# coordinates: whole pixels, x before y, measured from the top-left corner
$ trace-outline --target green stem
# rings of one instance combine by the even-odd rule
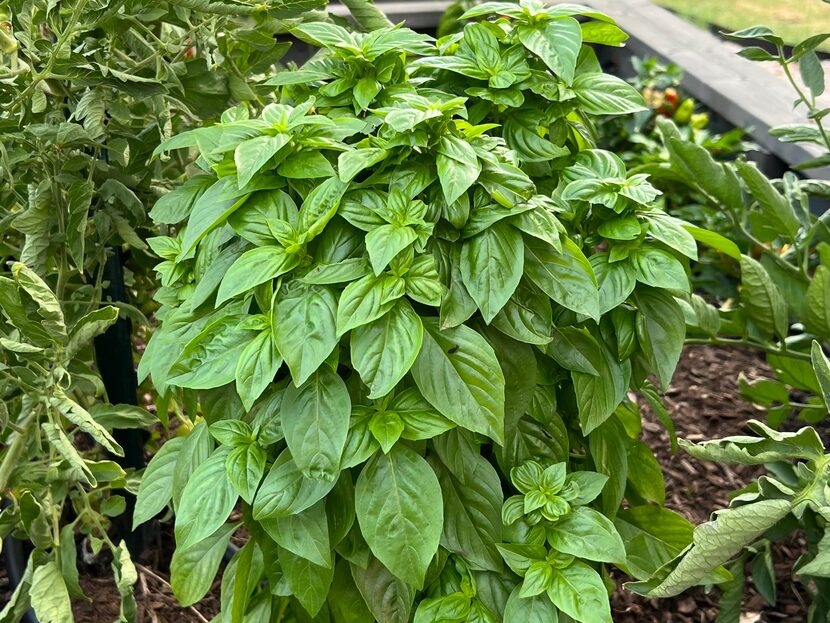
[[[826,411],[826,407],[823,405],[816,405],[801,403],[793,402],[789,402],[785,406],[802,410],[808,410],[810,409]]]
[[[689,338],[685,340],[685,345],[708,345],[731,346],[751,348],[770,354],[778,355],[809,362],[811,359],[809,354],[764,344],[741,338],[726,338],[712,337],[710,338]]]
[[[32,410],[19,425],[21,432],[16,434],[9,445],[8,450],[0,466],[0,496],[7,488],[12,471],[19,465],[21,456],[26,447],[32,422],[35,421],[36,411]]]
[[[200,12],[221,15],[239,16],[252,15],[258,13],[266,12],[271,8],[267,4],[247,5],[231,4],[221,1],[205,3],[203,0],[168,0],[170,4]]]
[[[54,48],[43,72],[36,74],[31,82],[28,86],[10,105],[9,110],[13,111],[34,92],[40,82],[50,77],[52,70],[60,55],[63,48],[71,37],[74,29],[78,22],[86,6],[88,0],[78,0],[71,14],[66,27],[58,38]]]
[[[812,116],[816,111],[814,100],[812,97],[808,99],[802,90],[794,79],[789,67],[789,63],[784,60],[779,60],[779,64],[781,65],[788,80],[797,93],[801,100],[808,109],[810,115]],[[830,138],[824,128],[820,118],[813,118],[821,134],[826,147],[830,152]],[[784,59],[783,51],[779,48],[780,59]]]

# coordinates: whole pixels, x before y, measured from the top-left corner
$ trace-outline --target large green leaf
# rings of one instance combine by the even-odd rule
[[[408,623],[416,592],[414,588],[405,582],[400,580],[390,573],[377,558],[370,556],[368,563],[365,568],[352,564],[351,571],[356,585],[373,617],[380,623]]]
[[[244,188],[255,174],[267,164],[269,160],[281,150],[290,140],[290,136],[285,134],[277,134],[272,136],[260,136],[241,142],[236,148],[234,154],[234,160],[237,168],[238,184],[240,188]]]
[[[291,456],[290,451],[284,450],[273,464],[257,492],[253,505],[253,517],[258,520],[282,517],[296,514],[308,508],[327,495],[335,485],[335,481],[329,480],[315,480],[305,477]]]
[[[216,303],[218,305],[233,297],[251,290],[256,286],[273,279],[290,271],[298,265],[300,258],[299,254],[287,253],[284,248],[275,245],[261,247],[247,251],[237,258],[227,271],[219,286]]]
[[[327,179],[311,191],[306,197],[302,204],[299,214],[298,230],[306,235],[306,239],[310,240],[321,233],[331,218],[336,214],[340,201],[348,186],[337,177],[332,177]]]
[[[481,170],[481,166],[473,148],[465,140],[452,136],[445,136],[440,139],[436,161],[439,178],[447,204],[452,204],[463,194],[468,190],[477,179]]]
[[[524,264],[524,247],[521,232],[501,221],[464,242],[461,251],[461,275],[468,292],[476,302],[485,321],[489,324],[514,293],[522,277]]]
[[[385,224],[374,228],[367,234],[365,242],[371,265],[375,275],[380,275],[386,268],[391,260],[402,251],[411,245],[419,236],[412,227],[395,224]]]
[[[421,320],[408,301],[401,299],[382,317],[370,323],[354,329],[351,335],[351,359],[354,367],[369,390],[369,398],[380,398],[391,392],[413,365],[422,345],[423,337],[423,326]]]
[[[556,571],[553,575],[553,582],[547,593],[551,600],[562,612],[583,623],[612,623],[608,595],[607,591],[600,575],[593,569],[583,562],[576,561],[569,566]]]
[[[508,598],[504,611],[504,623],[559,623],[558,610],[546,595],[539,595],[532,597],[523,598],[519,596],[520,587],[516,587]]]
[[[662,249],[648,245],[643,245],[630,254],[629,259],[632,271],[637,280],[655,288],[673,289],[685,291],[689,291],[689,281],[682,263],[672,254]]]
[[[391,275],[383,275],[379,277],[372,275],[368,275],[349,284],[344,290],[340,298],[337,311],[337,335],[341,336],[348,331],[371,322],[381,317],[394,306],[396,300],[403,296],[405,291],[405,282],[402,278]]]
[[[608,481],[603,488],[601,496],[601,509],[606,516],[612,519],[618,511],[624,495],[628,476],[628,451],[632,442],[619,418],[615,416],[611,416],[588,436],[588,444],[596,471],[607,476]]]
[[[551,341],[552,311],[550,301],[546,295],[533,288],[520,283],[513,295],[493,319],[492,325],[500,331],[518,341],[531,344],[544,345]]]
[[[179,453],[186,440],[181,437],[175,437],[165,442],[152,458],[143,473],[139,487],[133,517],[133,527],[137,526],[149,520],[163,510],[171,500],[173,495],[173,478]]]
[[[220,316],[182,346],[172,356],[179,355],[170,371],[171,375],[170,382],[180,387],[195,389],[209,389],[223,386],[233,381],[239,357],[254,336],[252,332],[241,323],[242,315],[229,314]]]
[[[341,460],[349,428],[351,401],[344,381],[329,368],[323,366],[299,387],[288,385],[282,402],[281,411],[282,427],[288,447],[300,471],[309,478],[335,481],[339,473]]]
[[[279,548],[279,563],[291,593],[310,616],[315,617],[320,611],[325,603],[334,575],[334,568],[318,565],[284,548]]]
[[[239,495],[249,504],[253,502],[256,491],[263,476],[267,457],[262,447],[256,442],[249,442],[233,447],[227,455],[225,466],[229,481]]]
[[[663,388],[667,390],[683,349],[685,337],[685,321],[681,307],[670,293],[650,288],[639,288],[635,296],[637,311],[636,324],[637,334],[641,347]]]
[[[517,28],[519,39],[525,47],[541,58],[549,68],[569,85],[574,82],[574,74],[582,44],[582,32],[579,22],[570,16],[550,21],[540,21],[533,25],[521,26]]]
[[[625,302],[634,290],[637,278],[630,262],[624,261],[610,262],[608,254],[592,254],[590,261],[599,285],[599,312],[604,314],[619,306]]]
[[[272,336],[271,327],[267,330],[261,331],[242,352],[238,361],[235,373],[235,383],[237,392],[246,410],[250,410],[254,403],[272,382],[283,362]]]
[[[332,556],[325,501],[321,500],[302,512],[293,515],[261,521],[261,525],[271,538],[283,548],[319,566],[330,568],[332,564]]]
[[[214,534],[186,548],[177,548],[173,555],[170,566],[171,578],[171,585],[175,596],[184,607],[197,602],[205,596],[210,589],[231,538],[239,524],[224,524]]]
[[[245,202],[249,195],[248,191],[239,190],[236,176],[227,176],[218,180],[196,199],[190,214],[182,243],[182,253],[187,256],[203,238],[214,229],[223,224],[229,216]]]
[[[435,318],[423,318],[425,330],[421,349],[412,369],[413,376],[420,391],[430,404],[443,415],[466,429],[484,434],[501,444],[504,440],[504,376],[494,352],[484,338],[471,328],[463,326],[441,331]]]
[[[587,507],[578,507],[548,529],[548,541],[555,550],[584,559],[606,562],[624,562],[626,558],[626,552],[623,543],[612,522],[599,512]]]
[[[238,495],[227,475],[225,465],[230,448],[220,447],[190,475],[177,508],[175,532],[178,547],[185,548],[204,539],[216,531],[227,520],[237,501]]]
[[[648,109],[641,94],[628,83],[617,77],[602,73],[587,73],[576,77],[573,83],[573,88],[580,106],[582,110],[590,114],[605,115],[624,114],[637,112]]]
[[[495,468],[479,453],[477,446],[469,442],[468,437],[457,433],[450,433],[433,442],[441,463],[436,465],[444,502],[444,524],[441,544],[451,552],[457,554],[478,568],[498,571],[502,569],[501,559],[495,544],[501,541],[502,522],[501,509],[503,498],[501,483]]]
[[[437,552],[443,524],[443,507],[439,482],[429,465],[424,459],[406,446],[397,445],[387,454],[378,454],[365,466],[356,483],[355,500],[357,517],[362,533],[373,553],[395,576],[417,587],[423,586],[428,566]]]
[[[631,372],[629,361],[619,362],[607,347],[601,346],[598,356],[590,361],[599,374],[595,375],[577,371],[572,371],[572,375],[579,413],[580,424],[584,435],[588,435],[604,422],[616,409],[625,396]]]
[[[556,302],[570,310],[597,319],[599,315],[599,296],[596,278],[590,263],[576,244],[569,239],[563,239],[563,251],[559,254],[551,245],[535,238],[525,239],[525,270],[528,278],[540,289]]]
[[[285,288],[279,292],[272,310],[272,323],[274,340],[290,371],[294,384],[298,386],[305,382],[331,353],[337,344],[336,325],[336,299],[332,290],[324,286],[294,284],[293,288]]]

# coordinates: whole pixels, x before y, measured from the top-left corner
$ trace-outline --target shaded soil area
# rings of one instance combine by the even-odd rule
[[[135,587],[136,613],[135,623],[207,623],[220,612],[220,575],[204,599],[190,607],[182,608],[173,595],[169,582],[169,566],[174,544],[170,530],[156,522],[152,522],[149,547],[135,563],[138,577]],[[119,620],[120,596],[113,579],[109,560],[103,557],[93,565],[79,564],[79,582],[89,601],[76,599],[71,603],[75,623],[109,623]],[[12,594],[5,568],[0,567],[0,606],[4,605]]]
[[[772,375],[762,355],[751,351],[734,348],[698,346],[686,348],[664,402],[675,424],[678,437],[696,441],[741,434],[748,419],[763,419],[763,413],[740,397],[737,379],[741,371],[749,380]],[[680,513],[696,524],[708,521],[711,512],[728,505],[730,494],[764,472],[761,467],[726,465],[701,462],[682,452],[672,453],[667,432],[655,418],[644,418],[644,441],[654,450],[663,468],[666,482],[666,507]],[[769,623],[806,621],[806,599],[799,584],[792,582],[792,566],[806,547],[806,541],[797,536],[773,545],[778,599],[775,606],[768,605],[747,579],[741,623]],[[649,600],[625,591],[619,591],[613,596],[614,620],[618,623],[712,623],[717,619],[719,590],[715,589],[708,594],[700,587],[668,600]],[[785,423],[784,428],[797,429],[805,424],[794,421]]]
[[[694,441],[738,434],[748,419],[763,415],[739,396],[737,378],[741,371],[750,379],[769,375],[764,358],[750,351],[718,347],[690,347],[685,352],[665,400],[676,426],[678,436]],[[666,506],[682,514],[694,523],[706,522],[711,512],[728,504],[730,493],[760,474],[759,468],[702,463],[681,452],[672,455],[666,430],[654,419],[646,416],[644,423],[644,440],[655,450],[666,476]],[[170,553],[173,549],[172,535],[153,521],[149,548],[137,563],[139,578],[136,588],[137,623],[207,623],[219,611],[219,586],[217,581],[205,599],[189,608],[179,607],[169,586]],[[702,589],[694,589],[671,600],[648,600],[620,589],[612,599],[615,623],[714,623],[718,610],[718,588],[708,594]],[[767,604],[748,580],[741,623],[761,623],[796,622],[806,620],[806,604],[799,585],[791,581],[793,564],[804,549],[805,543],[797,536],[774,546],[778,599],[776,606]],[[81,587],[94,602],[75,601],[73,607],[76,623],[107,623],[118,619],[119,597],[109,571],[109,562],[97,567],[82,569]],[[11,590],[4,570],[0,567],[0,607],[8,600]],[[244,542],[246,535],[240,530],[233,541],[238,545]],[[792,422],[785,425],[796,429],[800,424]]]

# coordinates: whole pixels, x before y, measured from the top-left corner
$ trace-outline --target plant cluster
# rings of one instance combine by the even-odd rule
[[[161,257],[160,323],[141,361],[140,373],[190,407],[191,434],[163,445],[142,478],[136,521],[147,520],[172,502],[177,515],[173,586],[183,603],[194,603],[208,590],[235,525],[226,521],[238,502],[251,539],[231,562],[223,581],[225,613],[282,612],[291,620],[388,621],[556,620],[610,621],[607,563],[645,581],[691,542],[691,525],[664,508],[659,468],[649,448],[637,440],[641,415],[626,397],[631,388],[658,402],[650,374],[667,386],[684,343],[684,306],[699,304],[689,293],[688,263],[697,257],[696,237],[720,247],[728,241],[669,216],[654,205],[658,192],[644,175],[630,175],[617,155],[595,148],[595,118],[646,109],[641,95],[627,83],[602,72],[588,43],[620,44],[625,37],[606,15],[583,7],[526,3],[485,3],[466,12],[464,19],[495,15],[437,41],[396,26],[358,34],[329,23],[302,24],[291,33],[323,50],[301,68],[273,76],[278,101],[253,116],[245,106],[228,110],[219,124],[175,136],[157,150],[193,149],[202,173],[165,196],[165,206],[188,218],[177,231],[149,242]]]
[[[682,446],[696,458],[736,464],[766,464],[771,473],[736,494],[731,507],[698,531],[709,538],[716,532],[723,547],[716,559],[721,562],[741,553],[730,567],[734,578],[723,585],[722,620],[738,621],[744,582],[744,565],[750,561],[754,583],[770,603],[775,603],[775,583],[770,544],[800,530],[807,537],[808,550],[793,570],[812,599],[809,621],[825,621],[830,609],[827,599],[827,569],[828,465],[820,437],[810,428],[789,434],[775,431],[794,416],[811,423],[824,423],[828,415],[828,365],[824,353],[830,343],[827,311],[830,307],[830,279],[826,214],[817,216],[815,200],[828,197],[827,181],[800,178],[790,171],[779,180],[769,179],[750,161],[719,162],[704,146],[690,142],[671,120],[662,120],[656,125],[668,157],[657,169],[649,168],[656,179],[670,179],[686,186],[712,210],[720,211],[725,218],[716,229],[733,237],[741,247],[732,244],[719,248],[723,255],[732,257],[741,275],[734,296],[718,309],[701,302],[693,314],[687,309],[689,336],[686,342],[744,346],[765,352],[775,378],[739,379],[743,396],[765,410],[769,427],[759,423],[750,424],[753,435]],[[740,41],[762,39],[777,52],[749,45],[739,54],[753,61],[776,61],[793,86],[812,123],[776,128],[770,132],[782,141],[812,144],[824,152],[830,145],[823,121],[830,109],[818,107],[817,98],[824,92],[824,72],[815,50],[830,34],[812,36],[786,53],[781,39],[766,27],[754,27],[727,35]],[[667,567],[641,588],[651,597],[675,592],[679,570],[687,571],[712,555],[698,540],[696,531],[695,544],[673,568]],[[828,164],[825,153],[795,168],[810,169]],[[793,65],[798,64],[805,90],[793,78]],[[705,279],[695,283],[704,289],[709,285]]]
[[[199,1],[159,3],[86,0],[59,3],[17,0],[0,2],[0,251],[6,271],[0,278],[2,377],[0,489],[3,496],[0,536],[14,535],[29,542],[32,551],[22,581],[0,619],[17,621],[31,604],[42,622],[71,620],[70,598],[86,599],[77,579],[78,546],[87,560],[110,560],[122,600],[122,620],[133,617],[132,588],[137,574],[122,540],[125,531],[112,527],[138,488],[138,474],[116,462],[123,454],[116,430],[151,427],[158,418],[132,404],[110,404],[91,346],[94,338],[125,317],[143,325],[154,304],[147,294],[155,289],[151,254],[145,241],[151,230],[146,210],[184,174],[186,161],[178,157],[149,161],[154,148],[172,134],[216,117],[233,101],[258,101],[255,80],[275,64],[289,47],[269,34],[285,31],[278,19],[319,5],[314,2],[287,3],[271,8]],[[114,258],[122,253],[129,265],[126,282],[133,295],[131,301],[111,300],[110,280],[121,270]]]

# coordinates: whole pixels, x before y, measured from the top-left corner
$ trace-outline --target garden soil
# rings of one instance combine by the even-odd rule
[[[753,352],[717,347],[690,347],[685,352],[665,399],[680,436],[694,441],[738,434],[747,420],[761,415],[738,395],[737,378],[740,371],[751,379],[770,373],[763,359]],[[729,494],[756,476],[758,468],[702,463],[680,452],[672,455],[666,432],[654,418],[646,417],[644,423],[645,441],[655,449],[666,474],[666,506],[682,514],[695,523],[706,521],[711,512],[728,504]],[[204,600],[183,610],[176,603],[169,585],[169,553],[172,549],[172,538],[168,530],[158,530],[147,551],[137,563],[139,579],[136,587],[137,623],[207,623],[219,611],[219,585],[218,580]],[[620,590],[613,596],[612,603],[615,623],[713,623],[717,615],[717,588],[707,595],[702,589],[695,589],[670,600],[649,600]],[[799,536],[774,546],[778,584],[778,604],[769,606],[749,583],[745,597],[741,623],[761,623],[796,622],[806,620],[805,598],[799,585],[791,581],[792,566],[804,549],[804,542]],[[76,623],[108,623],[118,619],[118,593],[109,575],[108,564],[99,568],[82,569],[81,586],[94,603],[76,601],[73,605]],[[11,592],[4,571],[0,567],[0,605],[6,602]],[[626,579],[616,576],[621,585]]]

